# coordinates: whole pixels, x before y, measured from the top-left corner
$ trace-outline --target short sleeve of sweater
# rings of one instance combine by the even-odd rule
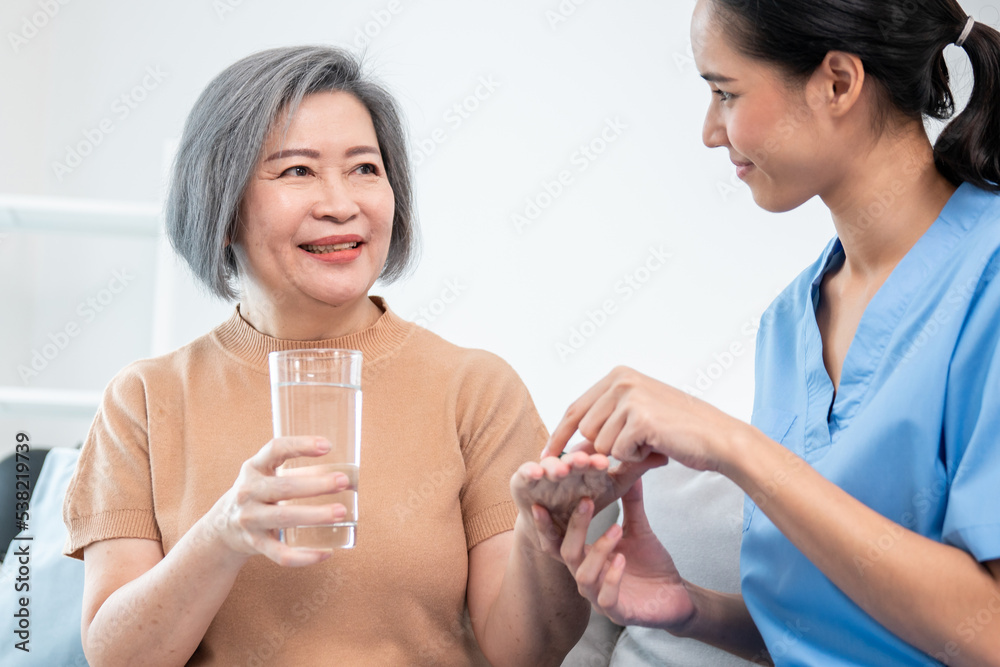
[[[117,538],[161,539],[154,515],[147,430],[147,405],[145,383],[133,364],[118,374],[106,388],[102,401],[84,445],[63,504],[63,517],[69,534],[63,552],[72,557],[82,559],[84,547],[98,541]]]
[[[461,502],[468,549],[492,536],[512,529],[518,512],[510,494],[510,479],[520,465],[528,460],[537,460],[548,437],[546,429],[525,386],[513,369],[499,358],[487,353],[481,353],[474,366],[475,370],[463,383],[459,403],[459,426],[466,469],[466,477],[461,493]]]

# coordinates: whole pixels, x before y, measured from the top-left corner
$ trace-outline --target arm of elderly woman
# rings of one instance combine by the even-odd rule
[[[229,593],[241,568],[252,555],[263,554],[280,564],[293,567],[317,563],[331,556],[330,552],[294,549],[274,539],[274,528],[320,523],[344,511],[342,505],[276,506],[278,500],[333,492],[346,488],[348,481],[342,474],[276,477],[273,472],[288,458],[319,455],[328,444],[314,437],[275,438],[244,464],[235,485],[188,531],[165,557],[159,542],[142,539],[115,539],[96,542],[85,549],[85,578],[82,635],[85,654],[91,663],[105,665],[183,665],[192,656]]]
[[[579,595],[575,581],[564,566],[541,551],[531,533],[533,529],[523,516],[519,516],[514,529],[494,536],[473,547],[469,554],[469,578],[467,596],[470,619],[481,650],[494,667],[505,665],[558,665],[583,633],[589,618],[589,603]]]
[[[550,456],[539,462],[525,462],[511,478],[511,494],[519,510],[514,530],[497,535],[472,548],[469,557],[470,570],[467,598],[471,622],[481,649],[493,665],[558,665],[584,632],[590,616],[589,604],[579,594],[576,581],[556,555],[546,548],[550,540],[538,534],[536,518],[543,505],[556,513],[570,504],[575,508],[581,496],[592,498],[591,505],[603,508],[620,496],[648,469],[664,463],[666,459],[653,455],[640,464],[623,464],[609,474],[607,457],[576,452],[559,459]],[[560,533],[563,525],[545,526],[554,535]],[[519,637],[519,642],[512,642],[510,637]]]

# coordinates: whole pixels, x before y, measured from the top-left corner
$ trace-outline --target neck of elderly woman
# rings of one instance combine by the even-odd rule
[[[359,332],[373,325],[382,314],[382,310],[367,297],[344,304],[334,305],[300,297],[293,300],[279,295],[275,299],[249,286],[242,291],[239,307],[241,317],[260,333],[283,340],[309,341],[329,340]]]

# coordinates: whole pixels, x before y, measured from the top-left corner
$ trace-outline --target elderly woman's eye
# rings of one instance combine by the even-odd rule
[[[281,175],[303,176],[307,176],[310,172],[309,168],[302,166],[294,166],[284,171]]]

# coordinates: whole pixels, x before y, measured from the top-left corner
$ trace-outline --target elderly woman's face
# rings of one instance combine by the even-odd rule
[[[323,304],[341,306],[363,300],[384,267],[388,251],[394,211],[394,197],[386,175],[370,115],[364,105],[350,94],[337,91],[312,94],[304,98],[285,132],[285,119],[281,117],[272,129],[241,206],[242,225],[234,242],[245,297],[261,298],[281,307],[302,308]]]

